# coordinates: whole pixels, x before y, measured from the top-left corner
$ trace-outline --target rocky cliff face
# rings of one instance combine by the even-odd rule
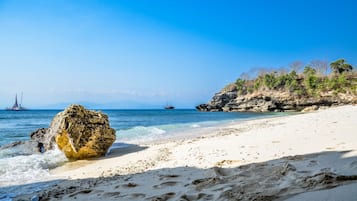
[[[270,90],[264,91],[262,90],[251,93],[252,94],[238,95],[237,89],[234,84],[230,84],[222,90],[214,95],[210,103],[198,105],[196,108],[201,111],[206,111],[245,112],[251,112],[294,111],[301,111],[305,109],[317,109],[320,107],[329,107],[334,105],[355,104],[357,103],[357,96],[350,94],[334,94],[333,92],[321,94],[313,97],[300,97],[286,91],[274,91]]]

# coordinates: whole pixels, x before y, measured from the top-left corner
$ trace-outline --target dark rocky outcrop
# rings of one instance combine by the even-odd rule
[[[351,94],[333,93],[322,93],[317,96],[311,97],[297,96],[287,91],[260,90],[249,94],[240,95],[234,84],[230,84],[221,91],[215,94],[209,103],[199,105],[195,108],[201,111],[206,111],[245,112],[251,112],[294,111],[301,111],[307,108],[314,110],[318,109],[320,107],[328,107],[337,105],[352,104],[357,103],[357,97]]]
[[[39,153],[38,142],[30,140],[28,141],[18,141],[10,143],[11,144],[4,145],[0,147],[0,150],[8,150],[7,152],[3,153],[2,153],[4,157],[6,156],[11,157],[19,155],[30,155],[35,153]]]
[[[215,94],[210,102],[206,104],[201,104],[195,107],[199,110],[202,111],[223,111],[223,107],[230,103],[237,98],[237,90],[234,84],[231,84],[227,86],[219,92]]]
[[[109,126],[108,116],[100,112],[98,112],[87,110],[82,106],[78,105],[72,105],[63,111],[57,114],[52,121],[47,133],[50,139],[53,136],[60,150],[64,152],[67,158],[72,159],[81,159],[104,156],[109,148],[116,139],[115,132],[116,131]]]
[[[42,147],[44,149],[40,152],[42,152],[53,149],[56,145],[54,136],[52,136],[48,135],[48,128],[41,128],[35,131],[30,134],[31,140],[32,141],[34,141],[38,143],[39,150],[41,150]]]
[[[41,128],[39,129],[38,129],[30,134],[31,139],[36,141],[43,142],[45,140],[45,136],[47,132],[48,129],[46,128]]]
[[[30,134],[31,139],[27,141],[19,141],[13,142],[9,144],[1,146],[0,150],[10,149],[13,151],[9,151],[10,155],[30,155],[36,153],[42,153],[55,147],[55,143],[54,138],[52,140],[48,139],[46,139],[47,137],[46,128],[42,128],[35,131]]]

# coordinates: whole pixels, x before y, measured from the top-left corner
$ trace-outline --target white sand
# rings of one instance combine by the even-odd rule
[[[328,196],[329,200],[356,200],[357,190],[356,186],[357,178],[357,106],[343,106],[310,113],[275,118],[255,120],[229,125],[215,130],[202,136],[184,139],[150,143],[124,148],[115,149],[105,158],[98,160],[73,162],[52,171],[55,176],[67,179],[58,185],[37,194],[44,198],[49,197],[55,200],[95,200],[99,199],[110,200],[238,200],[318,200],[314,197]]]

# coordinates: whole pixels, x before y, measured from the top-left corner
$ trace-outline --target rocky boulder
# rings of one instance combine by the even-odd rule
[[[54,136],[50,136],[48,133],[48,128],[41,128],[35,131],[30,134],[31,140],[38,143],[37,147],[38,147],[40,152],[44,152],[48,150],[54,149],[55,145],[56,145]]]
[[[77,159],[83,159],[104,156],[111,145],[112,145],[116,138],[115,134],[115,130],[110,127],[108,119],[108,116],[100,112],[92,111],[86,109],[82,106],[78,105],[71,105],[62,112],[58,113],[51,122],[50,128],[46,131],[46,139],[54,138],[55,141],[59,149],[63,151],[67,158],[76,160]],[[37,135],[41,136],[41,134],[33,134]]]
[[[318,110],[320,108],[316,105],[312,105],[314,106],[307,107],[302,110],[302,112],[310,112]]]
[[[0,151],[1,150],[7,149],[11,151],[8,151],[4,154],[10,156],[23,155],[29,155],[37,153],[43,153],[48,150],[52,149],[55,147],[55,143],[54,138],[47,138],[49,137],[47,133],[48,128],[40,128],[30,134],[31,139],[27,141],[17,141],[0,147]]]

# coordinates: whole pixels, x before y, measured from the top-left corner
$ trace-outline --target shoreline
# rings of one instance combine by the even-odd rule
[[[163,141],[142,143],[123,148],[113,149],[106,157],[88,161],[79,161],[68,163],[63,166],[51,170],[51,174],[62,179],[58,184],[34,194],[18,196],[13,200],[19,200],[32,197],[73,200],[85,200],[103,197],[107,200],[153,200],[154,198],[166,200],[197,200],[201,199],[214,200],[229,200],[237,197],[244,201],[259,197],[268,200],[280,200],[292,197],[296,194],[320,190],[328,191],[334,187],[346,184],[355,186],[357,181],[357,135],[354,134],[357,129],[357,124],[352,120],[357,120],[357,106],[342,106],[296,115],[288,115],[230,123],[203,135],[186,137],[179,139],[168,139]]]
[[[85,174],[78,174],[77,169],[84,165],[90,165],[111,158],[123,157],[126,155],[133,153],[144,150],[149,148],[153,149],[144,154],[166,149],[167,147],[176,146],[184,143],[201,139],[222,136],[230,134],[232,131],[230,127],[234,127],[238,126],[240,131],[245,131],[253,129],[256,125],[265,120],[269,121],[277,118],[281,118],[304,113],[284,114],[274,113],[266,116],[252,117],[248,119],[228,120],[222,120],[214,123],[210,122],[208,127],[201,127],[188,129],[188,128],[182,131],[176,131],[173,136],[166,137],[162,137],[158,139],[142,140],[132,144],[125,142],[114,142],[112,146],[105,157],[67,162],[63,165],[50,170],[51,174],[57,177],[67,176],[73,179],[79,179],[86,178]],[[103,174],[91,173],[96,177],[103,176],[107,173],[106,169]],[[65,170],[74,170],[75,173],[69,173]],[[109,175],[114,175],[111,170]],[[135,157],[135,160],[142,161],[140,160]],[[110,168],[103,164],[106,168]]]

